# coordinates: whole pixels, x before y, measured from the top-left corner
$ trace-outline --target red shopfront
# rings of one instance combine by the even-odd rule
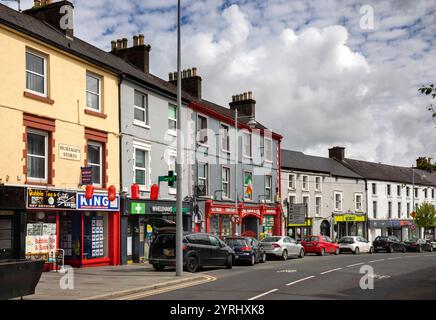
[[[220,203],[209,200],[205,204],[206,220],[206,232],[213,234],[221,238],[227,236],[232,236],[236,234],[246,236],[252,236],[258,239],[261,235],[265,236],[272,235],[280,235],[281,225],[281,209],[280,205],[276,206],[269,206],[264,204],[256,205],[249,205],[242,203],[238,203],[238,209],[235,208],[235,204],[227,203]]]

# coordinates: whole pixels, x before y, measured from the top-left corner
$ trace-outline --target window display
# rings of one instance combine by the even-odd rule
[[[27,259],[41,259],[48,260],[49,253],[57,249],[56,244],[56,218],[55,214],[47,214],[44,212],[37,212],[35,213],[29,213],[28,217],[28,221],[26,229],[26,239],[25,252]]]
[[[263,232],[265,236],[271,236],[273,235],[274,221],[274,216],[264,216],[263,219]]]
[[[107,226],[107,215],[103,214],[95,213],[89,213],[89,215],[85,215],[84,220],[84,259],[92,259],[105,257],[107,255],[106,251],[107,245]]]

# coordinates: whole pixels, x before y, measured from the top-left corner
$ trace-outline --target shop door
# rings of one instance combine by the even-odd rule
[[[0,216],[0,260],[9,259],[14,258],[14,254],[13,245],[14,241],[13,232],[13,216]]]

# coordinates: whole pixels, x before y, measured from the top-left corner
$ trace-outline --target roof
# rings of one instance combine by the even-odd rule
[[[424,178],[423,174],[419,174],[417,169],[414,169],[410,167],[404,167],[384,164],[380,163],[358,160],[350,159],[346,158],[342,163],[365,178],[367,179],[396,182],[412,184],[413,183],[420,185],[434,185],[429,179]],[[415,173],[412,171],[415,170]]]
[[[335,176],[345,177],[350,178],[355,178],[359,179],[364,177],[349,169],[334,159],[322,157],[317,156],[307,155],[302,152],[282,149],[281,152],[281,167],[287,169],[293,169],[305,171],[329,174]]]

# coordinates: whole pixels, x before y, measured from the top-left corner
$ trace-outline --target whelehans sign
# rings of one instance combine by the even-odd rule
[[[120,207],[120,200],[118,195],[114,201],[109,201],[107,194],[94,194],[91,199],[86,199],[85,194],[83,193],[77,193],[77,210],[98,211],[119,211]]]

